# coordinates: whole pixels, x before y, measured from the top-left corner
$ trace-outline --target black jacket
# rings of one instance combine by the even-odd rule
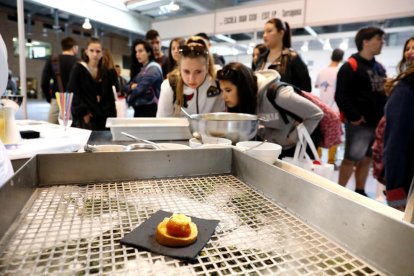
[[[78,62],[73,68],[70,76],[70,80],[68,86],[68,90],[74,93],[74,95],[71,109],[73,120],[73,125],[77,127],[86,128],[93,130],[105,130],[106,119],[109,117],[116,117],[115,97],[112,89],[113,81],[116,77],[116,73],[114,70],[110,71],[106,70],[103,71],[101,80],[95,81],[85,66]],[[83,124],[83,117],[89,113],[92,114],[91,124],[87,126]]]
[[[267,68],[264,68],[270,51],[268,50],[261,55],[258,59],[256,65],[256,70],[270,69],[274,69],[278,71],[281,77],[281,81],[291,84],[305,91],[310,92],[312,91],[311,81],[308,70],[306,65],[298,54],[292,49],[285,48],[282,53],[280,60],[275,62]]]
[[[337,104],[339,108],[344,114],[346,118],[351,121],[358,121],[363,116],[367,126],[372,126],[376,127],[384,112],[384,108],[387,98],[384,92],[384,85],[386,74],[384,67],[373,58],[372,60],[367,60],[363,58],[358,54],[351,55],[357,62],[357,66],[356,70],[351,66],[349,62],[344,63],[338,71],[335,98]]]
[[[41,81],[41,87],[44,95],[47,101],[50,102],[51,98],[55,98],[55,92],[67,92],[67,91],[59,91],[58,85],[57,79],[54,71],[52,65],[52,57],[47,60],[43,69]],[[61,53],[58,57],[59,68],[63,86],[65,90],[66,90],[67,84],[69,80],[70,74],[72,67],[76,64],[77,60],[76,56],[70,55],[62,55]],[[50,81],[53,80],[53,83]]]

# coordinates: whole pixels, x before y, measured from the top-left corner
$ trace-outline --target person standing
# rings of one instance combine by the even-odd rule
[[[119,85],[119,91],[117,91],[118,93],[118,97],[123,97],[125,96],[123,92],[122,93],[122,89],[127,83],[126,79],[121,75],[122,70],[120,66],[121,65],[116,64],[115,66],[115,70],[116,72]]]
[[[226,64],[225,59],[223,56],[216,53],[212,53],[213,59],[217,70],[220,69]],[[209,51],[211,52],[211,49],[212,45],[209,37],[206,33],[202,32],[199,33],[195,35],[204,38],[206,41],[207,42]]]
[[[372,157],[372,152],[371,148],[375,138],[375,130],[377,125],[384,113],[384,108],[387,98],[384,92],[384,85],[386,76],[386,72],[383,66],[375,60],[375,56],[380,54],[384,43],[384,31],[376,27],[366,27],[359,30],[355,37],[355,43],[359,52],[352,55],[345,64],[342,65],[338,72],[335,99],[339,109],[343,112],[345,119],[345,155],[340,167],[338,184],[345,186],[353,173],[355,165],[355,174],[356,192],[366,196],[365,189],[365,184],[368,174]]]
[[[53,56],[46,61],[42,74],[41,83],[42,90],[45,97],[50,106],[48,118],[48,122],[58,124],[59,109],[54,92],[67,92],[67,87],[71,70],[77,61],[78,45],[75,39],[71,37],[67,37],[61,40],[62,53],[57,56]]]
[[[158,31],[151,29],[146,34],[146,40],[151,44],[155,56],[155,60],[158,62],[162,69],[163,74],[163,78],[165,79],[168,73],[168,57],[163,53],[162,48],[161,40]]]
[[[339,113],[338,107],[335,101],[335,94],[337,75],[339,68],[339,66],[343,59],[344,51],[340,49],[335,49],[332,53],[331,57],[331,61],[328,67],[322,69],[319,73],[316,80],[315,85],[316,88],[319,88],[320,94],[320,99],[335,111]],[[337,145],[330,147],[328,154],[328,164],[335,164],[336,159],[335,157],[337,149]],[[321,155],[321,148],[318,148],[319,155]]]
[[[288,23],[276,18],[272,18],[265,23],[263,37],[264,43],[268,49],[257,61],[256,66],[256,70],[271,69],[278,71],[281,77],[281,81],[291,84],[305,91],[311,92],[312,87],[311,85],[311,81],[307,67],[297,52],[292,49],[290,27]]]
[[[131,64],[141,64],[142,66],[138,73],[124,89],[127,96],[127,103],[134,108],[134,117],[156,117],[158,99],[160,94],[160,89],[162,81],[163,81],[162,70],[159,64],[155,61],[155,57],[153,49],[147,41],[142,40],[138,40],[133,43],[132,50],[135,54],[135,58],[139,62]],[[131,71],[135,71],[137,70],[131,67]]]
[[[256,69],[256,65],[257,61],[261,55],[265,53],[267,49],[266,45],[265,45],[261,43],[259,44],[258,44],[254,47],[252,55],[252,61],[251,68],[254,72]]]
[[[168,51],[168,73],[172,72],[177,66],[180,56],[179,52],[179,48],[185,44],[185,39],[180,37],[176,37],[178,38],[173,38],[170,42],[169,48]]]
[[[74,93],[71,109],[73,120],[73,126],[80,128],[94,130],[105,130],[106,119],[109,117],[116,117],[115,95],[112,88],[113,82],[107,67],[102,65],[103,48],[99,39],[91,37],[89,40],[85,49],[83,61],[76,63],[71,72],[68,86],[68,90]]]
[[[403,50],[403,56],[398,67],[399,74],[395,79],[391,79],[386,82],[385,91],[389,97],[385,109],[385,123],[383,138],[383,159],[384,184],[386,184],[386,197],[388,205],[397,209],[404,211],[410,189],[412,189],[414,173],[414,111],[413,107],[414,103],[414,37],[410,37],[405,43]],[[382,144],[380,139],[377,143]]]

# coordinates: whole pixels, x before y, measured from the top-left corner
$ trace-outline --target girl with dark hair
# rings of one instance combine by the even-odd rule
[[[262,44],[258,44],[254,47],[252,55],[252,64],[251,66],[252,70],[256,70],[256,67],[257,61],[261,55],[265,53],[267,49],[266,45]]]
[[[112,88],[112,84],[107,67],[102,65],[102,61],[103,49],[100,40],[96,38],[91,38],[88,42],[83,57],[83,61],[76,64],[72,69],[67,90],[74,93],[71,109],[73,120],[73,126],[80,128],[95,130],[105,130],[106,119],[109,117],[116,117],[116,111],[114,94]]]
[[[180,57],[179,50],[179,48],[185,44],[185,39],[180,37],[176,38],[175,38],[170,41],[168,53],[168,63],[167,61],[168,69],[168,73],[169,73],[175,69],[177,65],[178,61]]]
[[[228,112],[256,114],[256,101],[257,85],[256,76],[254,75],[252,70],[240,63],[232,62],[225,66],[217,72],[217,78],[220,84],[220,89]]]
[[[271,69],[278,71],[281,77],[281,81],[289,83],[305,91],[310,92],[312,88],[311,85],[311,81],[307,67],[297,52],[291,49],[291,34],[289,24],[277,18],[273,18],[266,22],[264,27],[263,40],[268,49],[258,60],[256,64],[256,70]]]
[[[179,60],[177,68],[169,74],[166,80],[162,83],[161,90],[161,95],[158,107],[157,117],[184,116],[181,113],[181,106],[190,114],[197,114],[224,111],[224,102],[220,95],[220,91],[217,87],[215,79],[215,72],[213,56],[209,53],[207,43],[202,37],[194,36],[187,39],[186,44],[180,47],[179,52],[181,56]]]
[[[414,37],[410,37],[404,45],[402,61],[399,64],[399,69],[402,70],[396,78],[390,79],[385,83],[384,90],[389,97],[384,109],[385,121],[385,128],[383,140],[383,154],[384,178],[386,185],[386,192],[387,204],[404,212],[410,190],[414,189],[414,155],[412,154],[414,151],[414,111],[413,107],[414,103]]]
[[[217,78],[219,81],[225,103],[227,107],[227,111],[232,112],[256,114],[265,119],[264,128],[260,128],[258,135],[260,138],[282,145],[282,150],[281,157],[288,156],[293,156],[298,137],[296,127],[300,122],[296,120],[298,116],[310,134],[313,132],[317,126],[323,115],[322,110],[312,102],[295,92],[292,86],[283,86],[278,89],[280,82],[280,76],[278,72],[274,70],[262,70],[254,73],[251,69],[240,63],[234,62],[227,65],[217,72]],[[274,107],[269,99],[268,90],[273,90],[276,89],[276,93],[272,97],[272,101],[278,106],[290,112],[286,116],[287,121],[283,120],[280,111]],[[294,113],[297,117],[291,116]]]
[[[137,72],[135,76],[132,78],[130,83],[125,87],[124,91],[127,96],[127,103],[134,108],[134,117],[155,117],[157,110],[157,105],[160,92],[160,87],[163,80],[163,76],[161,66],[156,62],[152,46],[147,41],[139,40],[133,44],[132,51],[135,55],[134,60],[137,62],[131,63],[131,72]]]

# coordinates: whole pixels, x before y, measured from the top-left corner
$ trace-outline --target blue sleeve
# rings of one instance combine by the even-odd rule
[[[134,98],[145,93],[148,89],[159,81],[161,83],[162,78],[163,80],[162,73],[157,66],[152,66],[148,68],[147,68],[140,72],[133,82],[137,83],[138,84],[136,88],[131,90],[130,93],[132,98]]]
[[[384,160],[385,176],[387,183],[387,190],[402,188],[407,185],[406,183],[402,183],[407,173],[407,165],[409,154],[409,147],[414,138],[414,110],[413,106],[414,100],[414,91],[410,91],[409,87],[399,83],[387,103],[385,110],[386,124],[384,139]]]

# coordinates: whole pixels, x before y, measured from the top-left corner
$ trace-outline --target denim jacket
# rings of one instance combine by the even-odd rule
[[[163,78],[162,70],[159,64],[154,61],[150,61],[147,65],[143,67],[139,73],[134,77],[130,84],[124,87],[124,91],[127,95],[127,103],[131,106],[135,106],[146,105],[159,102],[158,100],[160,93],[160,89]],[[134,89],[130,89],[130,85],[135,82],[137,85]]]

